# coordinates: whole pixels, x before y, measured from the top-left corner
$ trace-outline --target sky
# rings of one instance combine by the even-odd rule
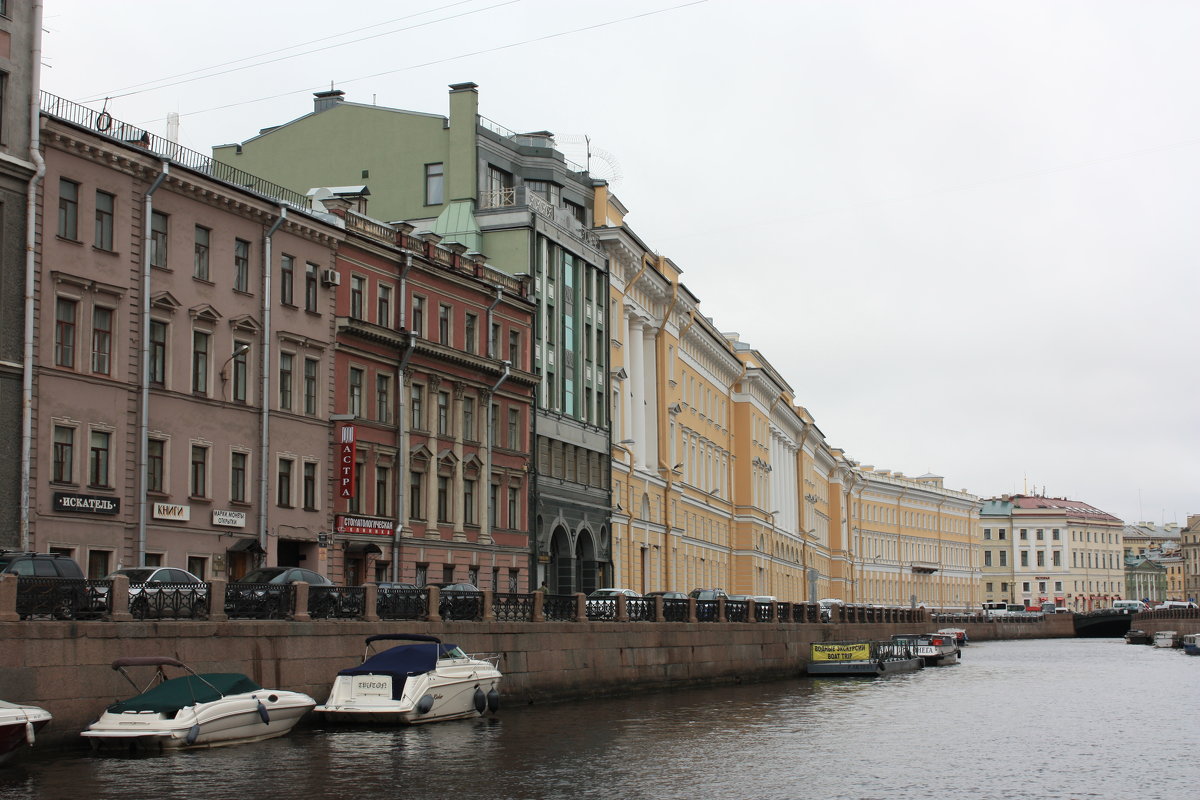
[[[679,265],[704,314],[764,354],[834,446],[861,463],[914,475],[945,475],[945,485],[984,497],[1023,492],[1080,499],[1128,521],[1179,522],[1200,511],[1200,364],[1197,327],[1200,187],[1199,3],[1188,0],[811,0],[608,0],[352,0],[339,4],[306,0],[210,0],[199,15],[194,4],[144,0],[45,0],[43,89],[162,135],[168,111],[180,114],[180,142],[202,152],[310,112],[313,91],[340,87],[348,100],[445,115],[449,83],[479,83],[480,113],[512,130],[551,130],[568,157],[583,162],[582,137],[592,141],[594,170],[631,211],[625,221],[646,243]]]

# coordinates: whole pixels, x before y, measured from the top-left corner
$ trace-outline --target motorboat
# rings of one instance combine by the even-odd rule
[[[960,656],[960,649],[954,636],[940,633],[930,634],[893,634],[892,641],[898,642],[907,642],[913,645],[918,655],[923,659],[925,666],[941,666],[957,663]]]
[[[1200,634],[1194,633],[1183,636],[1182,641],[1182,646],[1186,654],[1191,655],[1200,655]]]
[[[51,714],[40,707],[16,704],[0,701],[0,765],[9,760],[22,745],[32,746],[35,742],[36,732],[46,725],[52,718]]]
[[[961,648],[969,643],[967,632],[964,628],[956,627],[948,627],[937,630],[937,634],[952,635],[955,639],[957,646]]]
[[[1142,630],[1138,629],[1132,629],[1125,633],[1124,637],[1127,644],[1144,645],[1151,645],[1153,642],[1153,635]]]
[[[820,675],[838,675],[879,676],[893,673],[915,671],[924,667],[924,661],[917,653],[912,643],[905,641],[844,641],[811,643],[809,658],[806,667],[807,674]]]
[[[1179,632],[1172,630],[1165,630],[1154,633],[1153,646],[1161,648],[1175,648],[1180,646],[1181,638]]]
[[[107,743],[167,748],[210,747],[264,740],[286,735],[307,711],[314,707],[316,700],[303,693],[262,687],[245,675],[238,673],[198,673],[178,660],[168,657],[131,657],[114,660],[111,667],[122,674],[138,693],[132,697],[109,706],[100,717],[81,733],[96,746]],[[140,687],[127,670],[154,667],[153,675],[144,687]],[[166,667],[184,671],[182,676],[167,679]]]
[[[495,713],[499,705],[499,655],[467,655],[457,645],[442,643],[438,637],[416,634],[382,634],[367,637],[362,664],[339,671],[326,702],[316,708],[327,720],[341,722],[387,724],[414,724],[479,716],[486,712]],[[377,652],[374,644],[389,641],[405,642]]]

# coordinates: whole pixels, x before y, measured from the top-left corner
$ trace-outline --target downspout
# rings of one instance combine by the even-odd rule
[[[262,308],[263,328],[260,352],[260,440],[258,464],[259,476],[259,504],[258,537],[260,546],[265,552],[267,543],[267,516],[269,481],[267,465],[269,460],[269,433],[271,400],[270,387],[270,358],[272,291],[272,237],[287,219],[287,208],[280,205],[280,215],[264,235],[263,254],[263,273]]]
[[[406,253],[404,266],[401,271],[399,282],[399,298],[400,310],[398,328],[403,330],[406,326],[408,304],[406,298],[407,275],[412,267],[412,253]]]
[[[29,154],[35,170],[29,181],[26,202],[26,226],[23,322],[22,425],[19,526],[21,547],[26,552],[30,550],[30,490],[32,447],[32,413],[35,327],[34,322],[35,310],[36,250],[37,241],[36,230],[38,189],[47,171],[40,150],[40,75],[42,18],[43,2],[34,0],[32,7],[32,24],[31,85],[29,106],[30,120],[30,137]]]
[[[481,539],[486,542],[492,542],[491,521],[492,511],[491,500],[492,454],[494,446],[493,433],[493,407],[492,398],[501,385],[509,378],[511,370],[511,362],[506,359],[503,363],[502,373],[496,383],[492,386],[487,399],[487,427],[485,433],[488,442],[485,474],[487,482],[488,504],[483,523]],[[498,288],[497,302],[498,302],[500,289]],[[497,504],[501,498],[497,497]],[[491,313],[489,308],[489,318]]]
[[[493,328],[494,310],[499,303],[502,297],[502,289],[499,285],[494,288],[496,293],[494,299],[487,309],[487,329],[485,333],[487,337],[487,343],[486,354],[489,359],[496,359],[494,344],[498,346],[498,342],[493,342],[492,332]]]
[[[410,332],[407,345],[400,360],[397,371],[396,424],[396,444],[397,450],[396,473],[393,479],[396,523],[393,533],[393,546],[391,564],[391,581],[400,582],[400,554],[402,543],[402,532],[405,518],[404,507],[404,498],[403,469],[407,462],[403,448],[405,416],[405,397],[404,374],[418,340],[416,333]],[[401,275],[401,282],[412,264],[410,255],[407,264]],[[402,289],[400,305],[404,305]]]
[[[143,244],[141,295],[141,361],[138,460],[139,488],[138,493],[138,543],[133,562],[140,566],[144,565],[147,536],[148,486],[148,438],[150,391],[150,316],[151,260],[153,197],[169,174],[169,162],[162,161],[162,170],[144,195]]]

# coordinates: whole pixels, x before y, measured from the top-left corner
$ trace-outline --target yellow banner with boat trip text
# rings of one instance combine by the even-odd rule
[[[811,661],[845,661],[870,660],[870,643],[830,644],[812,643],[811,648]]]

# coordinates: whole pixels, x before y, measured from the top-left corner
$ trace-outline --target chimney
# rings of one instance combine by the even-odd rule
[[[331,89],[331,90],[314,93],[314,113],[318,113],[339,105],[343,100],[345,93],[344,91]]]
[[[476,140],[479,119],[478,106],[479,100],[478,85],[472,82],[450,84],[449,105],[449,117],[447,121],[448,157],[444,167],[446,186],[446,200],[451,203],[459,200],[474,199],[478,190]]]

